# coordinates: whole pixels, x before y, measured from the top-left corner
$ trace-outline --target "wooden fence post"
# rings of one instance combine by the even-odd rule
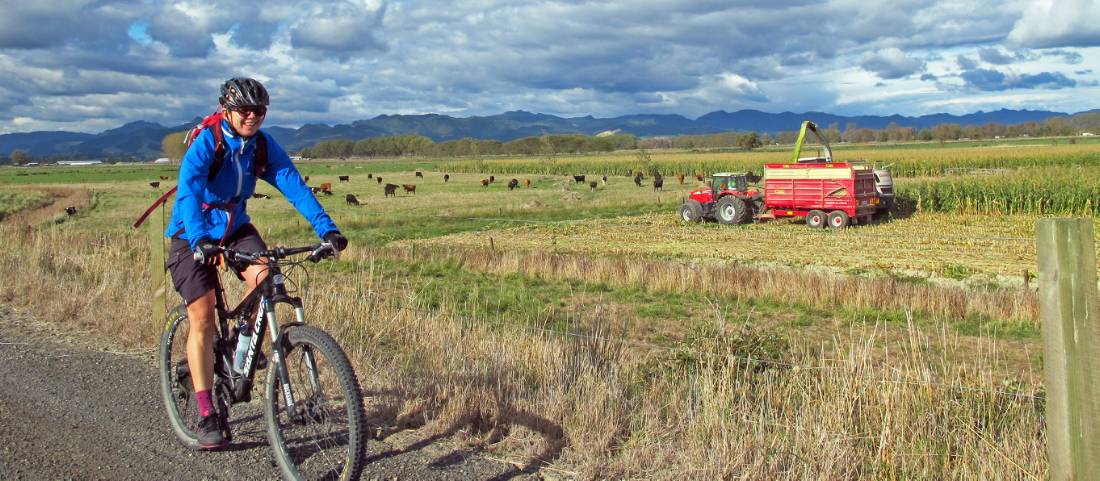
[[[1091,219],[1041,219],[1037,224],[1039,305],[1044,343],[1044,371],[1046,395],[1046,420],[1051,481],[1100,481],[1100,315],[1097,311],[1097,267],[1094,246],[1094,227]]]
[[[166,221],[164,217],[166,213],[165,207],[161,206],[159,212],[155,212],[147,219],[148,237],[150,257],[150,282],[151,318],[159,333],[165,321],[166,309],[165,254],[165,237]]]

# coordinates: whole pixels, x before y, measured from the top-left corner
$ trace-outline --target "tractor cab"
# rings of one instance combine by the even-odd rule
[[[716,173],[711,176],[710,186],[712,191],[712,198],[716,199],[720,197],[723,192],[734,192],[744,194],[749,192],[750,188],[750,184],[759,182],[762,178],[750,172],[744,172],[742,173]]]

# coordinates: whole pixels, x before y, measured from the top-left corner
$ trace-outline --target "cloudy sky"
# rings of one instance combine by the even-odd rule
[[[522,110],[559,115],[607,117],[635,113],[675,113],[693,118],[713,110],[822,111],[839,114],[914,115],[1012,108],[1045,109],[1072,113],[1100,107],[1100,0],[891,0],[768,1],[760,0],[607,0],[587,2],[486,0],[455,2],[430,0],[274,1],[258,2],[211,0],[161,1],[5,0],[0,21],[0,133],[51,130],[97,132],[140,119],[172,126],[213,110],[219,84],[230,76],[253,76],[266,84],[274,97],[267,124],[296,127],[308,123],[345,123],[384,114],[439,113],[462,117]]]

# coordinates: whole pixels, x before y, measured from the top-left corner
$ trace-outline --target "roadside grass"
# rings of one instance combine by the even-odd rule
[[[45,192],[30,190],[17,190],[4,188],[6,189],[0,189],[0,220],[25,210],[37,208],[47,204],[52,201],[51,196]]]

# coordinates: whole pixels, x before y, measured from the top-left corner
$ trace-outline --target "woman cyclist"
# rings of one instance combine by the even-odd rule
[[[200,420],[195,430],[201,450],[214,450],[226,447],[227,440],[223,433],[228,430],[213,412],[211,390],[214,378],[215,290],[217,283],[216,261],[220,245],[246,251],[267,249],[246,211],[247,202],[254,192],[258,177],[276,187],[311,225],[318,236],[339,250],[346,248],[347,241],[305,184],[286,152],[267,134],[260,130],[269,104],[269,94],[261,83],[251,78],[232,78],[222,85],[219,100],[222,118],[220,122],[200,131],[182,160],[179,173],[177,199],[165,234],[172,239],[167,263],[175,288],[186,302],[190,327],[186,346],[188,366],[192,377]],[[267,277],[263,266],[252,265],[238,272],[252,291]],[[220,129],[222,148],[218,147],[214,129]],[[219,163],[214,160],[219,151],[225,153]]]

